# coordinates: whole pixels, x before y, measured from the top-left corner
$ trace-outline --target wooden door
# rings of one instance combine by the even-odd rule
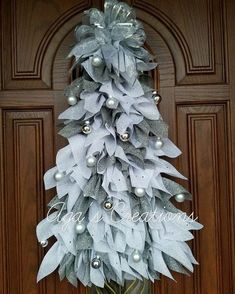
[[[118,290],[122,293],[201,294],[231,294],[235,292],[232,268],[235,264],[234,253],[234,190],[235,136],[234,132],[235,122],[235,2],[231,0],[134,0],[129,1],[136,9],[138,18],[144,23],[148,37],[147,45],[157,56],[159,64],[159,87],[163,98],[160,108],[164,118],[170,126],[170,137],[183,150],[183,155],[172,163],[191,180],[184,184],[192,191],[194,198],[191,204],[180,204],[181,208],[189,212],[193,211],[204,225],[204,229],[195,235],[195,240],[191,245],[200,265],[196,267],[194,275],[190,277],[175,275],[177,283],[164,278],[152,285],[129,286],[129,290]],[[88,290],[82,287],[75,289],[66,282],[60,283],[56,274],[36,285],[36,274],[44,252],[38,245],[35,235],[35,226],[46,214],[46,205],[54,192],[44,192],[42,180],[44,171],[54,165],[56,149],[66,143],[57,136],[57,116],[66,106],[62,89],[71,81],[68,72],[71,63],[65,58],[73,39],[73,29],[81,20],[81,12],[92,6],[102,7],[102,1],[82,0],[1,0],[1,63],[0,106],[1,169],[0,238],[0,294],[33,294],[88,293]]]

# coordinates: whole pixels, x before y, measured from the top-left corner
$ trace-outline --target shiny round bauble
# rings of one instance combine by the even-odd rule
[[[162,98],[161,97],[158,93],[157,91],[153,91],[152,97],[156,104],[159,104],[160,103]]]
[[[184,202],[185,198],[185,194],[183,193],[178,193],[180,194],[176,194],[174,197],[176,201],[180,203],[183,202]]]
[[[163,147],[164,143],[160,137],[158,137],[155,143],[155,147],[158,151],[159,150]]]
[[[143,197],[145,194],[145,189],[144,188],[140,188],[136,187],[134,190],[135,195],[138,197]]]
[[[125,142],[129,140],[130,136],[129,133],[126,132],[126,133],[120,135],[120,137],[121,141]]]
[[[42,240],[40,243],[42,247],[46,247],[48,244],[48,240]]]
[[[82,128],[82,132],[85,134],[87,134],[91,133],[92,129],[90,125],[89,124],[85,124]]]
[[[142,257],[139,251],[137,250],[135,250],[132,254],[132,258],[135,263],[141,262],[139,261],[143,258]]]
[[[95,67],[100,67],[102,65],[103,61],[103,59],[99,56],[96,55],[92,57],[91,60],[91,64]]]
[[[97,256],[98,257],[93,258],[91,262],[91,266],[95,269],[97,269],[101,267],[101,261],[99,257]]]
[[[103,206],[105,210],[111,210],[113,207],[113,203],[111,199],[106,199],[108,200],[104,201]]]
[[[56,180],[58,182],[62,180],[64,176],[64,173],[62,172],[57,171],[54,175],[55,182]]]
[[[86,227],[84,224],[85,223],[79,222],[78,222],[75,227],[75,230],[77,234],[81,234],[85,231]]]
[[[68,97],[67,100],[68,104],[71,106],[73,106],[77,104],[77,97],[73,95],[72,95]]]
[[[116,99],[113,97],[109,97],[106,101],[106,107],[110,108],[111,109],[116,109],[118,105],[118,103],[117,99]]]
[[[86,163],[88,167],[94,167],[95,166],[97,161],[96,159],[97,158],[93,156],[89,156],[86,160]]]

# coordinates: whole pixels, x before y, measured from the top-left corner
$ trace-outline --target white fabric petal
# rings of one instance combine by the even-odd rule
[[[68,193],[68,197],[67,208],[68,212],[70,212],[74,206],[81,192],[81,188],[78,186],[80,185],[74,184],[71,188]]]
[[[84,100],[80,100],[76,105],[70,107],[66,110],[60,114],[58,118],[61,119],[78,120],[82,118],[86,112],[86,110],[84,108],[84,104],[85,104]]]
[[[54,178],[55,173],[59,170],[58,169],[57,167],[54,167],[50,169],[44,174],[44,181],[45,189],[47,190],[52,188],[56,186],[57,183]]]
[[[122,277],[122,273],[120,259],[118,253],[114,252],[110,253],[108,255],[110,263],[110,264],[112,267],[117,276],[121,281]]]
[[[104,286],[104,276],[102,272],[101,273],[101,269],[94,269],[92,266],[90,269],[90,279],[92,283],[98,287],[99,287],[103,288]]]
[[[37,237],[39,242],[44,241],[50,238],[53,234],[51,230],[51,228],[56,220],[58,214],[57,210],[56,212],[54,212],[44,219],[37,225],[36,230]]]
[[[63,171],[70,170],[73,166],[75,163],[73,155],[71,151],[70,145],[67,145],[67,146],[59,150],[56,157],[56,163],[59,171]]]
[[[58,240],[50,249],[45,256],[42,262],[38,272],[37,278],[37,282],[38,282],[45,277],[51,273],[57,268],[65,254],[65,252],[63,248],[59,243]]]
[[[114,190],[119,192],[128,190],[127,187],[126,181],[125,178],[122,173],[118,168],[114,167],[111,181],[115,184],[116,188],[116,189]]]
[[[158,120],[160,116],[156,106],[152,103],[148,102],[144,102],[144,103],[137,104],[134,106],[136,110],[140,112],[142,115],[148,119],[153,120]]]
[[[173,278],[168,268],[167,267],[165,262],[162,256],[162,252],[158,249],[154,247],[150,250],[152,250],[152,259],[155,272],[156,271],[172,279],[174,279]]]
[[[105,100],[104,96],[99,94],[100,93],[93,92],[95,93],[89,93],[85,98],[85,103],[84,108],[91,113],[94,114],[100,111],[101,108]]]
[[[133,187],[137,187],[146,188],[148,187],[152,177],[154,173],[154,170],[150,169],[144,169],[146,170],[141,169],[137,169],[137,168],[130,167],[129,169],[131,182],[132,186]]]

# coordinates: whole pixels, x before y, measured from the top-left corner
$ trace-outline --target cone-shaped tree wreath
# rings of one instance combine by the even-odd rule
[[[161,157],[175,158],[180,155],[180,151],[168,138],[168,128],[158,111],[156,104],[160,98],[159,94],[150,87],[144,73],[156,67],[149,53],[143,47],[145,40],[143,25],[137,20],[134,11],[127,4],[113,0],[106,0],[103,13],[95,8],[85,12],[88,21],[75,29],[76,44],[68,56],[75,58],[74,67],[80,66],[82,74],[66,88],[65,93],[70,107],[58,117],[64,120],[65,127],[59,133],[68,139],[69,144],[57,153],[56,166],[46,172],[44,179],[46,189],[56,187],[57,194],[49,204],[50,210],[49,216],[37,225],[37,237],[42,246],[47,246],[49,237],[55,236],[57,240],[44,257],[38,275],[38,282],[57,268],[61,279],[65,277],[76,286],[79,279],[84,285],[103,287],[105,282],[112,280],[121,285],[127,280],[142,279],[159,279],[160,274],[173,278],[170,270],[186,274],[193,269],[193,264],[197,263],[185,241],[191,240],[194,236],[189,231],[201,229],[201,225],[189,218],[169,201],[174,197],[179,203],[192,197],[183,187],[168,178],[168,175],[185,179],[173,166]]]

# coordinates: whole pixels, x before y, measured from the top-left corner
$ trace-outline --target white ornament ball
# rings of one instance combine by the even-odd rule
[[[111,109],[116,109],[118,104],[118,103],[117,99],[113,98],[114,97],[109,97],[106,101],[106,106]]]
[[[77,104],[77,97],[72,95],[68,97],[67,100],[67,101],[70,106],[75,106],[73,105]]]
[[[143,197],[145,194],[145,189],[141,188],[137,188],[139,187],[135,188],[134,192],[137,197]]]
[[[107,210],[111,210],[113,207],[113,203],[111,199],[107,199],[109,200],[106,200],[103,204],[104,209]]]
[[[101,267],[101,261],[99,257],[97,256],[98,257],[93,258],[91,262],[91,266],[95,269],[97,269]]]
[[[75,227],[75,229],[76,233],[81,234],[85,231],[86,227],[82,222],[78,222]]]
[[[125,132],[127,133],[125,133],[121,135],[120,136],[121,141],[125,142],[129,140],[130,136],[129,133]]]
[[[97,161],[96,159],[97,158],[93,156],[89,156],[86,160],[86,163],[88,167],[94,167],[95,166]]]
[[[159,150],[163,147],[164,143],[161,139],[162,138],[158,137],[155,143],[155,147],[158,151]]]
[[[91,60],[91,62],[94,67],[98,67],[102,65],[103,61],[103,59],[99,56],[93,56]]]
[[[62,172],[57,171],[54,175],[54,177],[55,181],[59,182],[60,181],[63,179],[64,175]]]
[[[86,124],[82,127],[82,131],[84,134],[88,134],[91,133],[92,129],[90,125]]]
[[[180,203],[183,202],[184,202],[185,198],[185,194],[184,193],[181,193],[177,194],[174,196],[176,201]]]
[[[136,250],[132,253],[132,257],[133,261],[137,263],[140,262],[141,258],[142,258],[140,252],[137,250]]]
[[[46,247],[48,244],[48,240],[42,240],[40,243],[42,247]]]

